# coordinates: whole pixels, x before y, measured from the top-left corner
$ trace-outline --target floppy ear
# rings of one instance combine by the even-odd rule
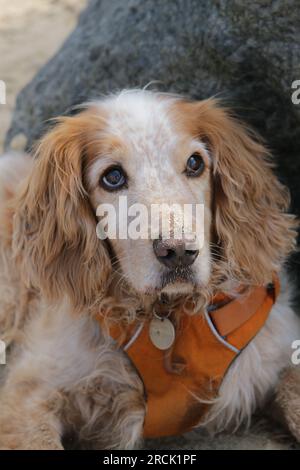
[[[102,297],[110,267],[110,262],[103,244],[96,236],[96,220],[90,205],[87,193],[83,185],[84,155],[83,151],[89,127],[89,117],[86,111],[75,117],[61,118],[56,126],[42,139],[37,148],[32,172],[19,199],[15,218],[14,243],[15,255],[19,257],[22,265],[22,272],[29,284],[41,290],[43,294],[52,300],[58,300],[67,294],[76,310],[96,306]]]
[[[278,271],[287,256],[295,246],[296,230],[297,224],[293,216],[287,214],[289,203],[289,192],[278,180],[272,170],[269,152],[259,141],[255,134],[248,130],[214,100],[208,100],[198,104],[198,122],[200,126],[200,137],[207,139],[213,159],[214,205],[215,231],[216,243],[220,246],[222,255],[218,265],[221,274],[227,272],[226,277],[240,281],[259,284],[270,281],[273,272]]]

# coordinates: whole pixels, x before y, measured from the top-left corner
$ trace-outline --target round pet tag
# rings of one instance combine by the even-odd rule
[[[171,347],[175,339],[175,329],[171,321],[167,318],[153,318],[150,323],[149,332],[150,338],[152,342],[157,348],[161,350],[165,350]]]

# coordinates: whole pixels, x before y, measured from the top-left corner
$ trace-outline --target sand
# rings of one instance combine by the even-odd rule
[[[35,74],[55,53],[60,47],[75,25],[80,11],[86,4],[88,0],[0,0],[0,79],[6,83],[6,104],[0,104],[0,152],[2,151],[3,141],[11,119],[11,115],[14,108],[17,94],[32,78]]]

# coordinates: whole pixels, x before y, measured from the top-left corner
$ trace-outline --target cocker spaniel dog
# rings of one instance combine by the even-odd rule
[[[64,437],[73,435],[79,448],[128,449],[139,446],[143,437],[179,434],[200,425],[216,432],[226,429],[233,430],[249,420],[256,409],[263,408],[285,423],[300,442],[300,373],[291,358],[293,341],[300,339],[300,323],[291,306],[291,288],[283,267],[295,244],[297,223],[288,212],[289,194],[273,173],[268,151],[256,137],[214,99],[195,102],[176,96],[132,89],[83,106],[76,115],[59,118],[37,146],[34,159],[24,155],[5,155],[0,160],[0,338],[6,344],[7,364],[1,365],[0,414],[0,449],[63,449]],[[154,204],[203,204],[203,243],[196,246],[174,237],[139,238],[125,237],[99,239],[97,210],[106,204],[118,210],[120,196],[126,196],[129,206],[139,203],[149,208]]]

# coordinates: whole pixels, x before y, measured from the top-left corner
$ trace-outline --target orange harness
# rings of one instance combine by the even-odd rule
[[[229,367],[241,351],[255,337],[266,321],[279,292],[279,282],[277,278],[273,284],[263,287],[256,287],[234,299],[217,296],[217,302],[221,301],[221,306],[214,303],[202,314],[190,316],[186,314],[182,315],[174,343],[170,351],[172,364],[184,365],[180,374],[169,372],[165,366],[165,355],[170,353],[156,348],[149,337],[149,321],[139,327],[123,347],[143,381],[147,402],[147,408],[144,426],[144,437],[153,437],[177,435],[190,430],[201,422],[210,405],[204,402],[216,397],[223,379]],[[120,329],[112,328],[108,332],[116,341],[119,337]],[[98,319],[103,326],[103,317]]]

